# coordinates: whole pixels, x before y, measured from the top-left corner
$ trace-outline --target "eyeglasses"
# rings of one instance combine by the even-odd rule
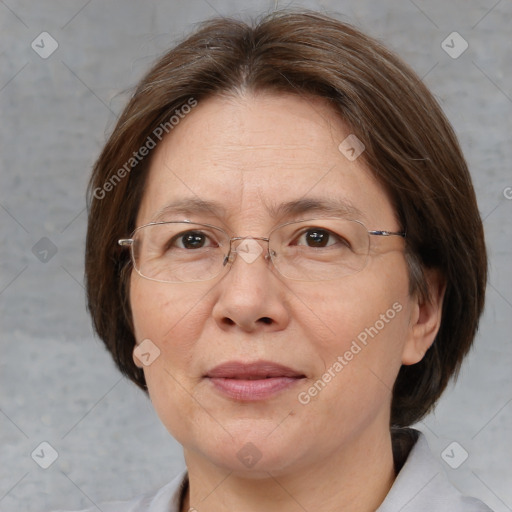
[[[250,237],[232,236],[217,226],[186,221],[153,222],[137,228],[130,238],[117,240],[120,246],[130,246],[133,266],[141,277],[160,282],[174,283],[207,281],[216,277],[229,268],[238,254],[247,263],[252,263],[264,252],[263,243],[268,243],[265,260],[271,260],[276,270],[283,276],[291,280],[310,281],[335,280],[361,271],[367,263],[370,246],[370,236],[405,238],[406,232],[370,231],[359,221],[336,218],[321,218],[289,222],[278,226],[272,230],[268,237]]]

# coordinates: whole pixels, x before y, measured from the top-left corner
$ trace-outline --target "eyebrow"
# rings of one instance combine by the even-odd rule
[[[223,205],[216,201],[206,201],[193,197],[188,198],[183,198],[172,202],[157,211],[154,217],[154,221],[160,221],[169,214],[202,215],[208,214],[220,217],[224,216],[226,211]]]
[[[277,218],[298,216],[307,213],[316,213],[332,215],[336,217],[355,218],[360,218],[364,219],[364,214],[356,207],[345,200],[309,197],[311,198],[304,198],[267,207],[272,216]]]
[[[308,213],[321,214],[327,214],[337,217],[365,219],[365,217],[361,210],[345,200],[320,198],[311,197],[285,202],[280,204],[264,205],[268,212],[274,219],[281,219],[289,217],[294,217]],[[226,214],[226,209],[224,205],[217,201],[208,201],[193,197],[176,200],[157,211],[153,220],[157,222],[171,214],[198,215],[212,215],[219,218],[225,218]]]

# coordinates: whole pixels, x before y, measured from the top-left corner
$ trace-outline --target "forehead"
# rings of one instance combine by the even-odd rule
[[[216,204],[215,215],[226,221],[247,219],[256,222],[273,221],[278,212],[293,215],[293,208],[285,208],[297,202],[324,203],[333,206],[339,205],[355,218],[372,223],[372,218],[393,221],[394,217],[390,202],[383,188],[367,169],[361,159],[349,160],[338,146],[350,135],[350,131],[324,100],[307,96],[247,93],[241,96],[214,96],[198,103],[197,107],[182,119],[155,149],[138,218],[138,224],[153,221],[164,212],[173,214],[172,204],[187,204],[191,207],[180,216],[190,217],[194,206]]]

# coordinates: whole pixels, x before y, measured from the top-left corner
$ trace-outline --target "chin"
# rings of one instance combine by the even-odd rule
[[[231,430],[227,424],[226,429],[231,435],[224,431],[222,436],[208,436],[199,436],[201,446],[197,444],[192,450],[195,454],[200,453],[202,458],[206,459],[212,464],[226,471],[231,472],[243,478],[260,479],[269,478],[269,474],[276,476],[287,473],[291,466],[300,465],[300,460],[304,458],[304,435],[295,435],[288,429],[277,434],[276,423],[272,421],[272,428],[269,428],[269,420],[265,421],[263,427],[260,421],[251,421],[253,429],[247,429],[249,422],[245,419],[243,423],[244,429],[239,424],[237,430]],[[209,439],[208,444],[204,443],[205,439]]]

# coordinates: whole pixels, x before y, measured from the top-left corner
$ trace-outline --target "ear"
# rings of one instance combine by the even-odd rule
[[[441,322],[443,300],[445,295],[446,285],[445,281],[437,270],[433,269],[425,269],[425,275],[430,297],[426,299],[416,296],[413,300],[408,337],[403,349],[402,358],[403,365],[412,365],[419,362],[433,343],[438,332]]]

